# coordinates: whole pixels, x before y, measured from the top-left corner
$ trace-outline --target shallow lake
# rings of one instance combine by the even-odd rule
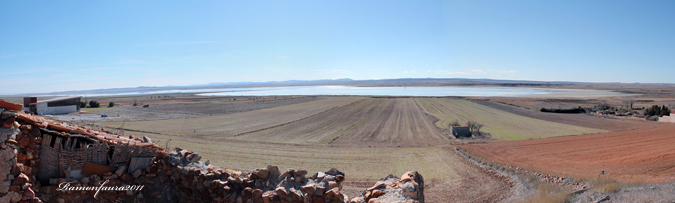
[[[609,91],[597,90],[573,90],[551,89],[513,88],[495,88],[473,87],[365,87],[343,86],[289,86],[285,87],[270,87],[248,88],[240,88],[222,89],[221,91],[197,94],[204,96],[257,96],[280,95],[343,95],[376,96],[471,96],[490,97],[494,96],[499,97],[533,97],[559,95],[585,95],[589,96],[596,95],[619,95],[623,93]]]

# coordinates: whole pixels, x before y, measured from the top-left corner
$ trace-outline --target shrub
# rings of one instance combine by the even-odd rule
[[[86,102],[82,101],[80,101],[80,105],[79,103],[80,108],[85,108],[87,106]]]
[[[93,108],[97,108],[101,106],[100,105],[99,102],[95,101],[96,100],[93,100],[89,101],[89,106]]]
[[[109,107],[114,107],[115,103],[113,102],[109,102],[108,108]]]
[[[671,112],[670,109],[669,109],[664,105],[660,107],[658,105],[654,105],[650,107],[645,109],[644,111],[644,115],[647,117],[652,116],[657,116],[661,117],[665,115],[665,116],[669,116]]]
[[[541,108],[540,111],[543,112],[561,113],[585,113],[586,111],[585,109],[579,106],[579,107],[568,109],[556,109],[550,108],[552,109],[545,108]]]

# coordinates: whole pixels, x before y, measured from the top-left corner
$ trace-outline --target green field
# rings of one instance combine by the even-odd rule
[[[440,98],[417,98],[416,100],[425,111],[439,119],[435,124],[439,128],[447,128],[450,123],[456,120],[463,124],[470,120],[486,125],[481,131],[490,133],[498,140],[518,140],[569,135],[576,135],[593,133],[608,132],[604,130],[575,126],[536,119],[518,115],[502,111],[465,100]]]

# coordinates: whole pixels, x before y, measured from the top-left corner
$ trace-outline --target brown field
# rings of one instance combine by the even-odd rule
[[[125,122],[102,122],[102,125],[113,127],[120,127],[123,123],[125,128],[135,130],[160,133],[164,134],[175,135],[206,136],[218,136],[216,137],[230,136],[276,126],[298,120],[335,108],[363,99],[359,97],[331,97],[333,98],[319,100],[308,102],[239,113],[200,117],[195,118],[175,119],[145,121]]]
[[[442,135],[439,130],[433,125],[431,117],[427,116],[414,99],[408,98],[401,98],[399,99],[386,99],[384,104],[374,112],[361,124],[350,133],[340,137],[335,140],[334,144],[350,145],[356,143],[385,146],[425,146],[443,144],[449,139],[449,136]]]
[[[659,182],[675,180],[675,125],[670,124],[658,127],[588,135],[571,136],[531,140],[474,144],[461,146],[476,154],[501,163],[535,170],[550,174],[561,175],[579,178],[597,178],[602,170],[606,171],[608,177],[624,182]]]

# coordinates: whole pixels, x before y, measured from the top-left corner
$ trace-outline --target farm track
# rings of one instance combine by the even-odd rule
[[[456,120],[463,124],[470,120],[486,125],[482,131],[491,133],[496,140],[518,140],[569,135],[577,135],[591,133],[606,132],[605,130],[575,126],[547,121],[514,114],[465,100],[440,98],[416,98],[426,113],[434,116],[439,119],[435,124],[438,128],[448,128],[449,123]]]
[[[489,101],[472,101],[472,102],[506,112],[522,116],[553,122],[584,127],[600,129],[611,131],[631,130],[634,129],[655,127],[663,124],[661,123],[623,119],[602,118],[583,114],[570,114],[548,113],[541,112]]]
[[[647,182],[662,182],[675,180],[675,124],[657,127],[588,135],[571,136],[532,140],[475,144],[461,146],[476,154],[494,161],[514,166],[531,169],[555,175],[583,178],[590,178],[597,177],[604,169],[609,177],[624,182],[634,183]]]

